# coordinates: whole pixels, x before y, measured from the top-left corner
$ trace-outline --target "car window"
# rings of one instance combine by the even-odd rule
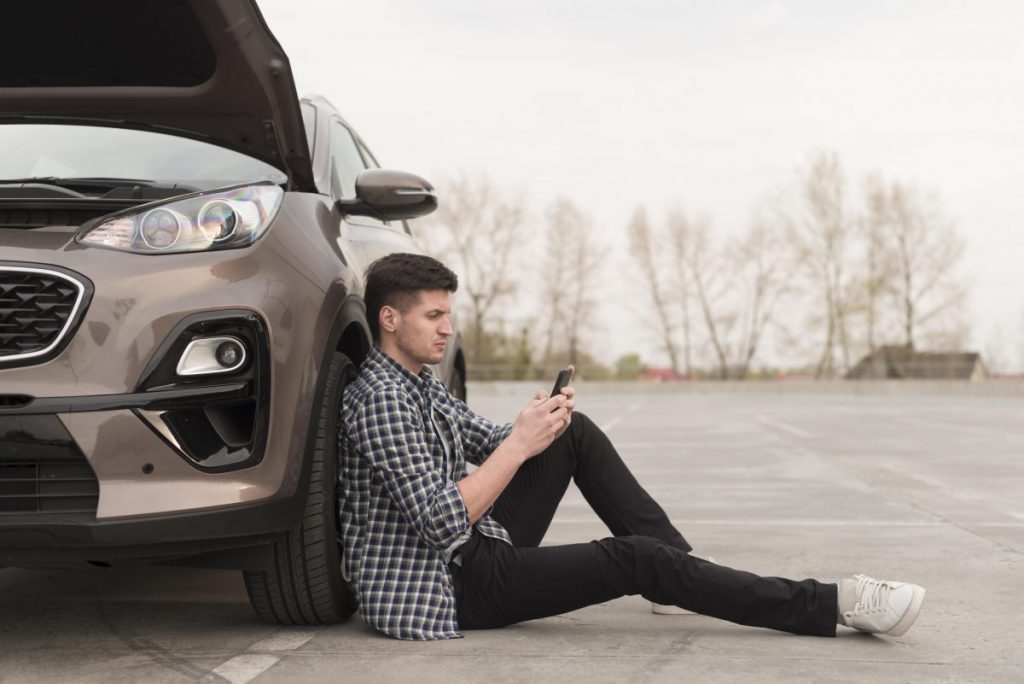
[[[196,140],[154,132],[101,126],[50,124],[12,124],[0,125],[0,179],[9,179],[50,176],[60,178],[80,177],[131,178],[162,182],[176,182],[197,188],[214,187],[241,182],[270,180],[275,183],[287,182],[287,176],[283,171],[244,154]]]
[[[339,120],[332,123],[331,132],[331,191],[333,196],[338,199],[350,199],[355,197],[355,180],[359,173],[366,169],[365,165],[356,143],[348,129]]]
[[[380,167],[376,160],[361,141],[359,141],[358,146],[367,168],[375,169]]]
[[[301,103],[302,116],[304,128],[306,135],[309,152],[311,156],[313,153],[315,137],[316,111],[315,107],[307,103]]]

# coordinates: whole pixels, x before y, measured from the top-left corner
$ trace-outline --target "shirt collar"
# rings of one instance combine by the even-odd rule
[[[433,374],[425,364],[418,375],[411,372],[396,360],[374,346],[367,356],[366,361],[374,364],[393,375],[397,376],[410,391],[418,391],[426,396],[432,382]]]

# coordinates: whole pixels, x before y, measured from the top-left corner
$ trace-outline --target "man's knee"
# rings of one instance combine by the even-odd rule
[[[624,572],[635,574],[644,565],[649,563],[660,554],[672,552],[664,549],[672,549],[660,540],[654,537],[643,535],[623,535],[596,540],[592,542],[602,560],[611,566],[619,569]]]
[[[571,443],[578,456],[585,456],[581,448],[585,437],[601,429],[587,415],[581,412],[573,411],[571,418],[571,422],[569,427],[561,437]]]
[[[588,430],[595,429],[599,429],[593,421],[584,413],[577,411],[573,411],[571,419],[570,431],[576,432],[581,434]]]

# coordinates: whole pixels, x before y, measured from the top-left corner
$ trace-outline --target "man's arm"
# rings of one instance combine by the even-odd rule
[[[460,491],[452,481],[435,468],[425,434],[425,429],[419,409],[404,392],[396,388],[389,388],[375,393],[360,410],[357,437],[360,451],[370,463],[375,479],[381,481],[391,500],[426,545],[439,550],[446,548],[471,526]]]
[[[459,417],[459,425],[465,460],[469,463],[480,466],[510,434],[513,424],[498,425],[487,419],[474,413],[465,403],[456,398],[451,397]]]
[[[530,401],[517,418],[508,435],[495,450],[473,473],[460,480],[457,485],[471,522],[475,522],[487,512],[506,487],[522,464],[545,449],[559,435],[568,427],[573,402],[571,398],[565,395],[549,398],[542,391]]]
[[[487,419],[476,414],[464,402],[454,397],[450,397],[458,414],[465,461],[480,466],[512,432],[513,423],[498,425]],[[568,400],[565,406],[571,414],[575,404],[575,387],[564,387],[561,392]],[[546,393],[539,391],[534,400],[548,397]]]

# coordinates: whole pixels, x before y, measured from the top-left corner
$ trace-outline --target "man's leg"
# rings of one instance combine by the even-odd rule
[[[736,623],[811,635],[834,636],[837,625],[837,585],[808,580],[799,582],[777,577],[761,577],[704,561],[658,539],[645,536],[612,537],[584,544],[515,548],[497,540],[475,534],[461,567],[453,566],[458,590],[458,620],[462,629],[485,629],[560,614],[629,594],[641,594],[651,601],[679,606]]]
[[[640,535],[656,538],[682,551],[688,551],[692,548],[683,536],[672,524],[664,511],[640,485],[621,459],[608,437],[586,415],[576,412],[569,429],[544,451],[524,464],[495,503],[492,516],[505,527],[517,547],[539,546],[571,479],[575,481],[588,503],[615,536]]]

